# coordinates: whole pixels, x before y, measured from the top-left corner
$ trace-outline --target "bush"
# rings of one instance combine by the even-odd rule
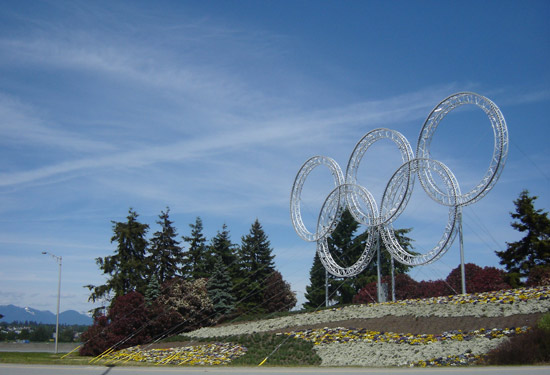
[[[488,353],[486,360],[487,364],[492,365],[521,365],[547,363],[550,362],[550,313],[546,313],[539,320],[536,327],[532,328],[526,333],[515,336],[506,341],[494,350]]]
[[[83,344],[79,352],[81,356],[95,356],[102,353],[111,346],[112,339],[108,329],[109,321],[106,315],[94,316],[94,323],[80,336]]]
[[[549,332],[536,326],[526,333],[515,336],[506,341],[494,350],[488,353],[486,361],[488,365],[517,365],[536,364],[550,361],[550,336]]]
[[[414,280],[407,274],[397,274],[395,277],[395,288],[396,300],[401,300],[405,299],[418,298],[418,287],[419,283]],[[374,281],[369,283],[358,292],[353,298],[353,303],[370,303],[377,302],[377,282]],[[391,300],[391,285],[392,281],[391,276],[384,276],[382,279],[382,283],[387,285],[388,287],[389,300]]]
[[[149,318],[148,313],[145,307],[145,301],[143,295],[137,292],[132,292],[115,299],[111,308],[110,308],[107,316],[99,316],[94,319],[94,323],[82,336],[83,345],[80,351],[80,355],[99,355],[114,345],[119,349],[137,345],[147,341],[151,338],[147,329]]]
[[[213,305],[208,295],[207,288],[207,279],[197,279],[193,281],[185,280],[181,278],[175,278],[163,285],[164,294],[159,297],[155,303],[161,310],[166,311],[173,316],[173,319],[178,320],[181,324],[181,331],[186,332],[207,326],[213,323],[215,314]]]
[[[504,281],[512,287],[510,288],[515,288],[513,289],[519,288],[524,286],[521,280],[521,274],[519,273],[508,273],[504,275]]]
[[[376,281],[367,284],[353,297],[352,302],[356,304],[364,304],[373,303],[377,302],[377,285]]]
[[[432,281],[420,281],[417,286],[416,291],[415,298],[425,298],[446,296],[450,295],[454,293],[448,283],[443,280],[434,280]]]
[[[292,292],[288,283],[284,281],[280,272],[275,271],[267,278],[263,296],[263,304],[268,313],[286,311],[288,311],[296,305],[297,300],[295,294]]]
[[[486,267],[482,268],[472,263],[465,264],[466,284],[467,293],[479,293],[506,289],[510,289],[510,285],[505,282],[505,272],[494,267]],[[461,282],[461,268],[459,265],[457,268],[453,269],[446,279],[447,283],[455,290],[458,295],[462,291]]]
[[[529,287],[534,287],[541,286],[550,285],[550,266],[539,266],[530,270],[526,284]]]
[[[461,274],[460,265],[457,268],[453,269],[445,280],[423,281],[418,282],[414,280],[407,274],[397,274],[395,277],[395,290],[396,300],[437,297],[461,293]],[[478,293],[505,289],[509,289],[510,285],[505,282],[505,272],[494,267],[486,267],[482,268],[472,263],[465,264],[466,280],[467,293]],[[377,302],[377,291],[376,280],[365,285],[353,298],[353,303],[370,303]],[[390,287],[387,289],[391,291],[391,276],[383,276],[381,281]]]

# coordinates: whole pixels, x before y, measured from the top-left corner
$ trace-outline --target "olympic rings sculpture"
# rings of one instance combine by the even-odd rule
[[[504,167],[508,150],[508,132],[505,120],[499,108],[488,98],[468,91],[451,95],[439,103],[430,113],[424,123],[419,136],[415,156],[407,139],[397,131],[383,128],[375,129],[367,133],[356,145],[349,159],[345,174],[337,163],[331,158],[323,156],[315,156],[307,160],[300,169],[296,177],[291,191],[290,208],[292,223],[297,234],[306,241],[317,242],[317,252],[324,267],[332,274],[338,277],[352,277],[363,271],[371,260],[375,252],[374,243],[378,233],[393,258],[401,263],[413,266],[431,263],[438,259],[451,247],[458,230],[457,220],[460,216],[462,207],[475,203],[485,196],[495,185]],[[475,105],[483,110],[490,120],[494,137],[494,149],[489,167],[479,183],[468,192],[461,193],[458,181],[450,169],[439,161],[432,159],[430,153],[430,146],[434,133],[442,119],[454,109],[466,104]],[[449,208],[448,219],[444,232],[437,244],[425,254],[411,254],[400,245],[394,233],[392,224],[405,209],[411,196],[416,178],[428,196],[436,202]],[[370,146],[381,139],[391,140],[398,148],[403,162],[390,179],[385,188],[379,209],[368,189],[357,184],[357,171],[365,153]],[[342,214],[347,207],[355,220],[367,227],[368,234],[364,250],[358,260],[351,267],[343,267],[336,262],[330,253],[327,240],[338,224]],[[318,217],[316,232],[310,232],[304,224],[301,214],[301,195],[304,184],[309,174],[320,165],[326,166],[333,176],[335,187],[324,201]]]

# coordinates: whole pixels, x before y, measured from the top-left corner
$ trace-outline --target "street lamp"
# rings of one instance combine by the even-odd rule
[[[60,296],[60,292],[61,274],[62,258],[61,256],[57,256],[48,252],[44,251],[43,250],[42,254],[49,255],[56,259],[57,264],[58,262],[59,268],[58,286],[57,305],[56,323],[55,340],[55,354],[59,353],[58,352],[59,322],[59,318]]]

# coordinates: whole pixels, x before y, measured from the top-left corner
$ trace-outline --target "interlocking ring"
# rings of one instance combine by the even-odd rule
[[[452,244],[457,232],[456,222],[462,207],[476,202],[485,196],[496,183],[504,167],[508,149],[508,134],[505,120],[500,110],[492,101],[478,94],[465,92],[452,95],[442,101],[431,111],[422,128],[418,140],[415,158],[408,140],[397,131],[383,128],[370,131],[357,143],[350,157],[346,170],[345,178],[339,165],[331,158],[320,156],[311,157],[300,169],[293,184],[290,203],[291,219],[297,233],[304,241],[317,241],[317,252],[325,268],[332,274],[339,277],[349,277],[357,275],[365,269],[374,255],[374,240],[378,232],[392,257],[401,263],[414,266],[433,262],[443,255]],[[467,193],[461,194],[458,182],[450,169],[441,162],[430,158],[429,148],[434,133],[441,120],[454,109],[465,104],[473,104],[481,108],[489,118],[495,139],[493,154],[489,168],[479,183]],[[448,219],[443,235],[435,246],[425,254],[411,254],[400,246],[394,233],[392,223],[405,209],[411,196],[416,176],[424,190],[435,202],[449,207]],[[395,172],[386,185],[379,209],[372,195],[365,187],[357,185],[357,171],[365,153],[372,144],[381,139],[388,139],[394,142],[400,151],[403,164]],[[364,251],[356,262],[350,267],[343,267],[336,262],[330,253],[327,240],[335,229],[346,207],[359,223],[367,226],[368,236]],[[310,172],[320,164],[328,167],[334,179],[335,188],[326,198],[319,214],[315,233],[310,232],[304,225],[301,215],[301,191]]]
[[[476,202],[485,196],[492,188],[496,183],[504,167],[508,151],[508,133],[506,123],[502,114],[498,107],[489,99],[474,93],[465,92],[452,95],[442,101],[434,108],[425,121],[419,136],[416,152],[416,156],[419,158],[431,159],[430,154],[429,147],[436,129],[443,118],[451,111],[456,108],[465,104],[472,104],[477,106],[485,112],[491,123],[494,135],[494,147],[492,159],[488,169],[483,177],[477,185],[469,191],[457,197],[457,203],[461,206],[465,206]],[[435,182],[428,171],[418,174],[421,184],[430,197],[440,204],[447,205],[444,195]]]

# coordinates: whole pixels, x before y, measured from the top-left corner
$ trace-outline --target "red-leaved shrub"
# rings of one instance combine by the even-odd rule
[[[550,285],[550,266],[539,266],[530,270],[526,284],[529,287],[534,287],[541,286]]]
[[[472,263],[465,264],[466,284],[466,289],[468,293],[480,293],[505,289],[509,289],[510,287],[504,280],[505,272],[494,267],[486,267],[482,268]],[[446,279],[447,283],[452,287],[457,294],[462,292],[461,281],[461,268],[459,265],[457,268],[453,269]]]
[[[140,344],[150,339],[147,328],[147,323],[149,319],[148,313],[145,307],[144,296],[137,292],[131,292],[117,298],[114,302],[107,315],[98,317],[94,320],[94,324],[82,335],[83,346],[80,350],[80,355],[98,355],[116,344],[119,349]]]
[[[460,265],[457,268],[453,269],[445,280],[423,281],[418,282],[414,280],[406,274],[397,274],[395,277],[395,292],[396,300],[437,297],[462,293],[461,282],[461,274]],[[511,288],[504,280],[505,272],[494,267],[486,267],[482,268],[469,262],[465,267],[467,293],[478,293],[506,289]],[[353,303],[368,303],[377,302],[377,282],[371,282],[363,287],[353,298]],[[388,285],[388,299],[391,299],[391,276],[383,276],[382,283]],[[533,280],[538,279],[546,280],[545,277],[550,277],[550,268],[547,274],[542,272],[533,276]]]

